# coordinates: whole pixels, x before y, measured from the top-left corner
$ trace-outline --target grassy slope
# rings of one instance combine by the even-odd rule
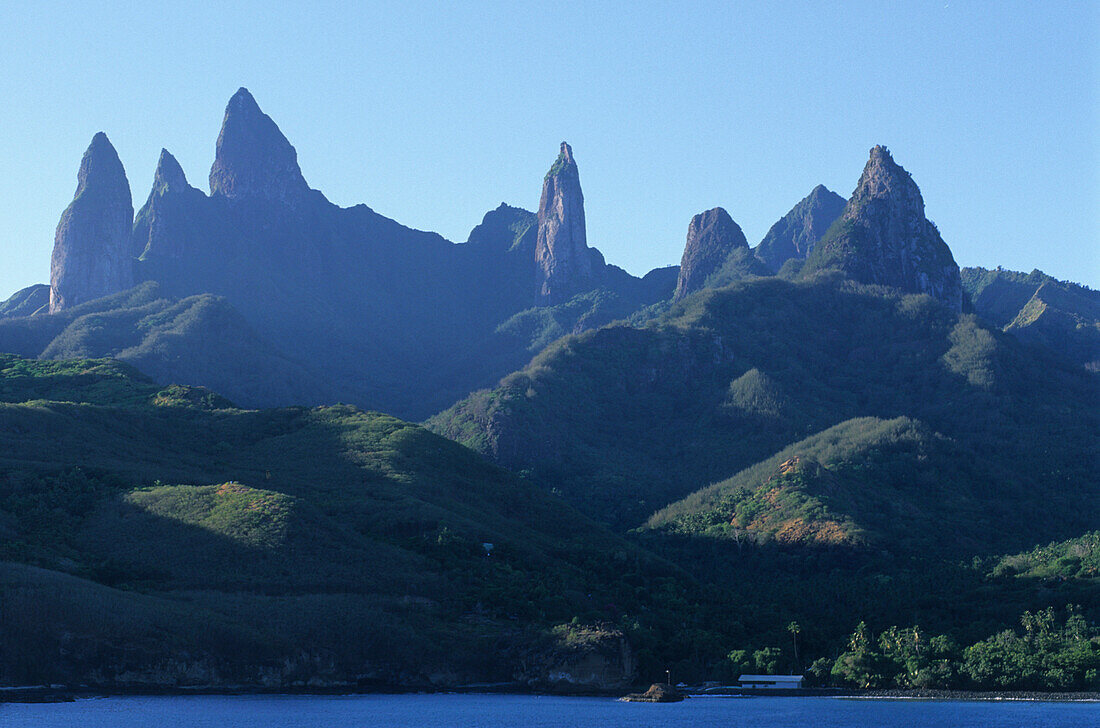
[[[0,559],[38,566],[47,572],[6,565],[4,638],[11,647],[0,660],[3,679],[17,683],[42,673],[69,676],[98,663],[100,680],[132,673],[149,679],[211,681],[212,666],[225,665],[222,678],[258,682],[265,664],[276,680],[287,680],[286,654],[324,656],[324,668],[302,666],[303,671],[336,677],[365,673],[415,681],[436,669],[452,676],[510,678],[514,664],[501,657],[528,632],[572,619],[621,619],[626,614],[662,610],[647,588],[675,577],[675,569],[637,550],[531,485],[453,443],[394,418],[344,407],[243,411],[205,390],[157,386],[125,365],[109,361],[39,362],[0,354]],[[102,647],[102,660],[18,656],[67,639],[88,655]],[[202,623],[209,612],[235,636],[222,645],[185,624]],[[75,611],[85,591],[123,615],[94,617]],[[29,609],[28,589],[49,591],[53,611],[46,622]],[[189,615],[178,633],[162,634],[181,610]],[[126,633],[127,607],[140,629]],[[230,648],[243,642],[250,646],[238,660]],[[171,657],[173,667],[157,672],[152,667]],[[181,667],[185,652],[201,667]],[[494,544],[487,558],[482,543]]]
[[[949,551],[979,551],[995,537],[991,531],[1013,517],[1000,502],[987,496],[998,488],[989,470],[971,465],[971,459],[950,441],[907,417],[892,419],[862,418],[846,421],[793,445],[729,479],[705,488],[653,515],[646,526],[722,538],[750,537],[787,543],[853,547],[879,546],[927,553],[946,546]],[[948,532],[956,537],[940,541]]]
[[[1093,531],[1076,538],[1041,546],[1027,552],[1005,556],[998,561],[992,572],[996,576],[1013,576],[1025,578],[1036,578],[1060,581],[1071,579],[1090,581],[1100,590],[1100,531]]]

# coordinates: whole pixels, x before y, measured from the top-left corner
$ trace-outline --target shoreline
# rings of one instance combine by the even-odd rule
[[[564,690],[533,690],[527,686],[510,685],[427,688],[419,686],[389,686],[374,688],[355,686],[262,688],[253,686],[144,687],[42,686],[0,687],[0,703],[36,703],[73,702],[77,700],[125,697],[235,696],[335,696],[464,694],[623,698],[623,691]],[[878,700],[910,700],[986,702],[1100,702],[1100,691],[1069,692],[932,690],[813,688],[785,691],[744,690],[737,688],[710,690],[688,688],[684,691],[687,698],[738,698],[777,697],[786,698],[829,697],[839,699]]]

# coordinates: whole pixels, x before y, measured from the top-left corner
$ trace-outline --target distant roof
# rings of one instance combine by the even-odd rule
[[[763,682],[768,681],[772,682],[781,681],[794,681],[803,679],[803,675],[761,675],[745,674],[738,677],[739,682]]]

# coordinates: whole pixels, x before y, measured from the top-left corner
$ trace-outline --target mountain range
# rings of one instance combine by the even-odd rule
[[[691,217],[680,264],[632,277],[588,244],[579,163],[565,141],[544,178],[537,212],[500,204],[460,243],[401,225],[362,205],[339,208],[304,181],[294,148],[244,88],[228,101],[206,193],[162,150],[149,196],[135,214],[126,174],[106,134],[96,133],[79,166],[76,194],[56,229],[49,284],[30,285],[0,306],[0,594],[5,604],[0,680],[133,686],[424,687],[500,681],[528,688],[614,689],[675,665],[679,675],[728,679],[747,648],[801,670],[801,655],[836,658],[859,618],[876,628],[918,623],[972,643],[1008,626],[1024,611],[1081,602],[1099,619],[1093,533],[1100,518],[1100,293],[1041,274],[959,267],[910,176],[884,146],[875,146],[849,200],[817,185],[752,247],[730,213],[718,206]]]

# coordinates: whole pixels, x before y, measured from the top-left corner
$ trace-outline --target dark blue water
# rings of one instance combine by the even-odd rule
[[[128,697],[88,700],[57,704],[0,704],[1,728],[73,726],[84,728],[294,728],[302,727],[471,728],[641,728],[787,728],[944,728],[965,727],[1020,728],[1097,728],[1100,724],[1100,703],[982,702],[906,700],[862,700],[827,698],[697,698],[674,704],[623,703],[612,699],[487,695],[375,695],[367,696],[234,696]]]

